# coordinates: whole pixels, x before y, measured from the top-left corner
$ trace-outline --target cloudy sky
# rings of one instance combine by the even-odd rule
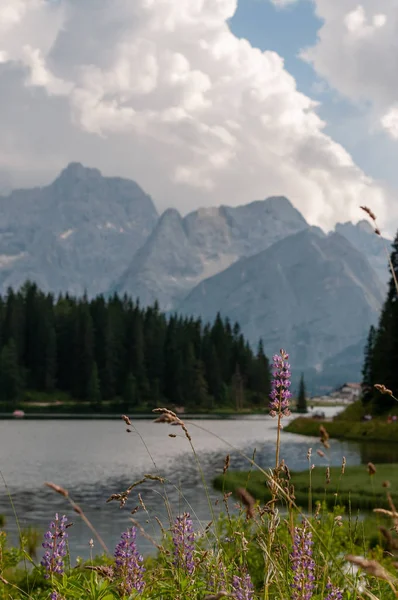
[[[238,204],[276,194],[287,195],[311,222],[329,228],[337,221],[362,218],[357,205],[366,203],[376,212],[382,225],[391,235],[398,224],[398,170],[394,159],[398,149],[398,0],[168,0],[0,0],[0,189],[48,183],[71,160],[100,168],[105,175],[122,175],[136,180],[153,197],[160,210],[172,205],[185,212],[202,205]]]

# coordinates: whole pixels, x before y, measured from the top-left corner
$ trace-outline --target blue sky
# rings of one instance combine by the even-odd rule
[[[352,156],[356,163],[369,175],[377,180],[383,180],[389,187],[398,188],[398,174],[395,162],[392,158],[396,151],[396,142],[390,139],[384,132],[371,130],[367,105],[362,107],[352,103],[337,91],[330,88],[328,84],[318,76],[312,67],[299,57],[301,50],[315,44],[322,21],[316,16],[313,2],[309,0],[301,0],[284,7],[277,7],[268,0],[239,0],[238,9],[230,23],[231,29],[236,36],[246,38],[255,46],[263,50],[273,50],[283,57],[287,71],[294,76],[299,90],[320,103],[317,113],[326,123],[325,131],[335,140],[343,145]]]

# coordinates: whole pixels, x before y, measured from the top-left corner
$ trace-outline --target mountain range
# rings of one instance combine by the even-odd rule
[[[113,177],[103,177],[98,170],[71,163],[49,186],[14,191],[0,198],[0,292],[5,293],[8,287],[17,288],[30,278],[44,291],[96,294],[125,293],[136,298],[144,305],[158,301],[161,309],[211,319],[219,312],[233,321],[238,321],[245,335],[253,346],[262,338],[266,353],[271,355],[282,346],[290,351],[295,374],[303,371],[317,389],[322,385],[332,387],[347,379],[358,380],[364,343],[369,326],[377,321],[389,277],[386,252],[390,250],[390,241],[377,237],[368,221],[340,223],[328,234],[310,225],[286,197],[272,197],[236,207],[224,206],[198,209],[183,217],[174,209],[169,209],[159,216],[152,199],[134,181]]]

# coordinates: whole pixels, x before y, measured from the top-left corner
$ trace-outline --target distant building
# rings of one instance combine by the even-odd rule
[[[362,388],[360,383],[345,383],[340,387],[329,395],[334,398],[338,398],[344,400],[348,402],[354,402],[360,397]]]
[[[349,404],[355,401],[360,397],[361,393],[361,384],[357,383],[346,383],[341,386],[332,392],[328,395],[325,395],[311,398],[310,403],[313,402],[316,404],[339,404],[344,405]]]

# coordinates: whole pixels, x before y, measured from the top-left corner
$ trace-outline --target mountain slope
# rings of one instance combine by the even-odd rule
[[[335,232],[344,236],[361,252],[366,256],[369,262],[377,274],[382,284],[386,286],[390,276],[388,266],[388,260],[387,256],[391,251],[391,241],[375,234],[374,230],[368,221],[363,220],[355,225],[351,222],[339,223],[335,225]]]
[[[104,178],[98,170],[86,168],[77,163],[71,163],[51,185],[41,188],[14,191],[8,196],[0,198],[0,290],[4,292],[8,286],[18,287],[28,278],[35,281],[41,289],[55,291],[66,290],[80,295],[86,288],[91,296],[108,288],[116,273],[122,273],[136,251],[144,242],[157,222],[157,212],[151,199],[135,182],[118,178]]]
[[[307,228],[309,224],[285,197],[273,197],[265,200],[238,207],[221,207],[197,210],[182,218],[174,209],[166,211],[159,221],[155,230],[134,258],[126,271],[111,290],[121,293],[129,293],[147,303],[158,300],[162,309],[171,310],[200,281],[224,270],[243,256],[251,256],[267,248],[280,239]]]
[[[205,320],[210,319],[219,311],[233,321],[238,321],[246,337],[254,344],[262,336],[266,353],[272,355],[282,347],[289,351],[296,371],[312,368],[319,372],[328,358],[361,341],[369,326],[376,321],[383,298],[378,279],[365,257],[342,236],[336,233],[326,235],[317,228],[308,228],[273,245],[268,249],[256,255],[239,261],[223,272],[200,283],[177,308],[184,314],[201,315]]]

